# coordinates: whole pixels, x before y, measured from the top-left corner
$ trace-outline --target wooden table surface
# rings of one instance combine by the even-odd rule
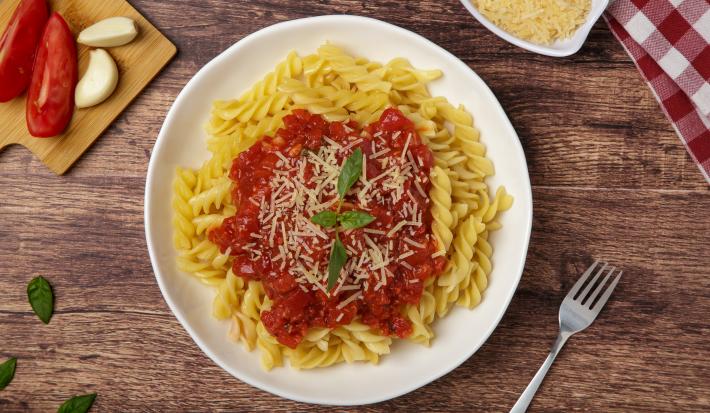
[[[202,65],[233,43],[256,30],[281,21],[308,16],[342,13],[373,16],[420,33],[458,56],[475,70],[499,97],[524,145],[533,185],[534,223],[527,263],[518,291],[501,323],[484,346],[457,370],[417,391],[391,401],[365,407],[359,411],[507,411],[543,361],[556,334],[558,305],[582,269],[596,257],[604,257],[625,269],[625,278],[593,327],[573,338],[558,358],[531,407],[532,412],[569,411],[709,411],[710,402],[710,191],[637,71],[603,23],[597,23],[585,47],[575,57],[560,59],[538,56],[504,43],[475,22],[458,1],[261,1],[243,4],[226,0],[132,0],[133,4],[178,45],[179,55],[65,176],[55,176],[22,147],[11,147],[0,154],[0,361],[12,356],[19,358],[14,382],[0,393],[0,412],[53,411],[67,396],[96,391],[99,395],[93,411],[326,411],[337,410],[296,403],[273,396],[234,379],[208,359],[186,334],[164,302],[153,275],[146,248],[143,224],[143,193],[148,160],[164,116],[179,91]],[[26,299],[26,283],[37,274],[50,279],[56,292],[56,313],[47,327],[32,314]]]

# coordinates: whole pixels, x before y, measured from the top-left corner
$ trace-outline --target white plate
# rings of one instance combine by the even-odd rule
[[[580,50],[587,38],[591,29],[609,4],[609,0],[591,0],[591,6],[585,22],[579,27],[571,38],[567,39],[559,40],[549,45],[538,44],[521,39],[507,32],[493,23],[480,13],[473,4],[471,0],[459,0],[464,6],[478,21],[495,34],[505,40],[517,46],[539,54],[555,57],[565,57],[576,53]]]
[[[351,16],[322,16],[291,21],[268,27],[242,39],[202,68],[180,93],[168,114],[158,138],[149,164],[145,197],[145,223],[147,244],[158,283],[168,305],[199,347],[221,367],[237,378],[263,390],[297,401],[337,405],[367,404],[390,399],[414,390],[451,371],[471,356],[485,341],[499,322],[513,295],[523,270],[531,228],[532,210],[531,190],[524,153],[518,138],[500,105],[486,84],[462,62],[448,52],[420,36],[398,27],[373,19]],[[352,53],[382,62],[398,56],[406,57],[417,67],[442,69],[445,76],[430,87],[433,94],[446,96],[453,104],[463,103],[473,114],[498,173],[490,182],[494,187],[504,183],[515,199],[514,206],[502,216],[503,229],[492,235],[494,271],[482,302],[473,312],[459,307],[433,325],[437,336],[429,348],[399,340],[377,366],[361,363],[307,371],[296,371],[286,367],[265,372],[260,368],[257,350],[250,353],[228,339],[228,322],[217,321],[210,316],[214,291],[176,268],[172,239],[171,216],[172,184],[176,166],[198,167],[208,156],[203,129],[213,100],[235,97],[268,72],[294,48],[301,55],[313,53],[324,41],[331,41]]]

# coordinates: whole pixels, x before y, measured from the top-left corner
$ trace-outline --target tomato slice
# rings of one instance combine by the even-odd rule
[[[29,84],[31,78],[33,61],[36,49],[48,18],[48,12],[46,0],[22,0],[16,9],[5,31],[0,39],[0,102],[6,102],[22,94]]]
[[[34,137],[50,137],[58,135],[64,131],[72,118],[74,107],[74,96],[78,75],[78,67],[76,43],[69,27],[60,14],[54,12],[49,19],[40,43],[35,60],[27,102],[26,112],[27,124],[29,131]]]

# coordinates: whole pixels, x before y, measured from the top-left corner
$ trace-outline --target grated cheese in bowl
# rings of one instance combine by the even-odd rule
[[[550,44],[558,40],[571,37],[580,26],[585,22],[591,6],[591,0],[472,0],[473,5],[490,21],[504,30],[522,39],[540,44]]]

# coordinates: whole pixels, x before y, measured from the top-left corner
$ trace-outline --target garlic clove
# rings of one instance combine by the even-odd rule
[[[97,105],[107,99],[114,91],[118,82],[118,70],[115,62],[108,52],[102,49],[97,49],[90,52],[90,57],[89,64],[85,73],[77,85],[75,92],[75,103],[78,108],[85,108]]]
[[[138,32],[137,26],[134,20],[126,17],[112,17],[100,21],[82,31],[79,35],[78,42],[85,45],[93,47],[112,47],[121,46],[131,42],[137,36]]]

